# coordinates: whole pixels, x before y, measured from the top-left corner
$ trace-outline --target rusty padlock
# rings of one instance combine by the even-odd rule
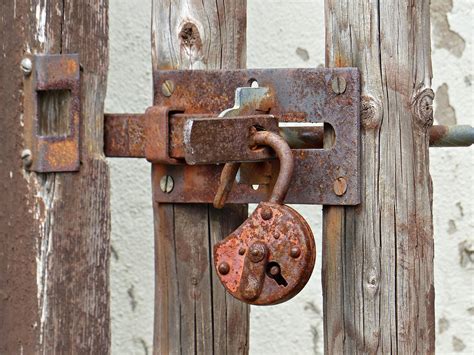
[[[303,217],[293,209],[282,204],[289,187],[294,165],[292,152],[285,140],[275,133],[262,131],[254,133],[251,137],[251,144],[255,146],[267,145],[273,148],[280,161],[280,171],[269,202],[261,202],[247,220],[235,231],[223,240],[214,246],[214,260],[219,279],[230,294],[241,301],[255,305],[270,305],[283,302],[293,297],[305,286],[311,275],[314,266],[316,253],[313,235],[309,226]],[[229,180],[233,181],[236,170],[228,166],[233,172],[225,177],[221,184],[229,186]]]

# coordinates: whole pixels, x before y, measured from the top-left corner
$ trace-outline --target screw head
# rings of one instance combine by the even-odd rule
[[[290,256],[294,258],[298,258],[301,254],[301,249],[299,247],[295,246],[290,249]]]
[[[230,266],[227,262],[223,262],[219,264],[218,269],[219,273],[223,275],[225,275],[229,273],[230,271]]]
[[[266,206],[264,206],[261,211],[260,213],[263,220],[269,220],[273,217],[273,213],[270,207]]]
[[[165,80],[162,84],[162,92],[164,96],[169,97],[172,95],[175,89],[175,86],[173,81],[168,79],[169,80]]]
[[[244,249],[246,248],[241,247],[239,250],[239,255],[244,255],[246,250]]]
[[[347,190],[347,182],[345,178],[343,177],[338,177],[334,182],[333,188],[335,193],[337,196],[341,196],[345,194]]]
[[[160,181],[160,187],[163,193],[171,193],[174,187],[174,181],[172,177],[168,175],[166,175],[162,177]]]
[[[32,164],[32,154],[31,150],[27,149],[26,149],[21,152],[21,158],[23,162],[23,165],[25,168],[29,168]]]
[[[345,78],[344,78],[340,76],[337,76],[332,79],[332,83],[331,84],[333,92],[339,95],[339,94],[343,94],[346,90],[347,84]]]
[[[21,62],[21,68],[24,74],[25,75],[27,76],[31,74],[32,70],[32,62],[30,58],[23,58]]]

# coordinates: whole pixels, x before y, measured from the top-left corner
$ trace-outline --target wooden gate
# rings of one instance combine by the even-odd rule
[[[65,353],[110,354],[109,264],[110,260],[110,194],[109,171],[103,153],[104,102],[108,61],[108,0],[16,0],[0,4],[0,114],[0,354]],[[326,67],[358,67],[362,78],[362,204],[356,207],[324,206],[323,249],[323,272],[325,350],[328,354],[355,353],[434,353],[435,335],[433,269],[432,189],[429,171],[429,130],[433,120],[432,103],[429,1],[342,2],[326,0]],[[232,298],[219,283],[212,262],[212,246],[240,225],[247,216],[247,205],[234,205],[218,211],[208,204],[154,204],[156,268],[154,353],[248,354],[249,306]],[[78,173],[36,173],[28,171],[24,143],[24,79],[29,70],[20,64],[27,54],[79,53],[81,77],[81,165]],[[220,1],[175,1],[153,0],[152,24],[153,74],[163,69],[232,69],[246,67],[246,0]],[[46,99],[45,105],[59,110],[57,101]],[[325,145],[334,139],[328,128],[325,132]],[[193,250],[183,262],[183,250]]]

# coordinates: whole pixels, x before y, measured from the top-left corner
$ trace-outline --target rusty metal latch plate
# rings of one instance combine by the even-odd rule
[[[360,139],[360,84],[359,73],[356,68],[340,68],[328,69],[315,69],[212,70],[208,71],[159,71],[154,78],[155,95],[154,106],[183,107],[187,115],[216,115],[233,106],[236,88],[248,86],[257,80],[259,87],[269,88],[269,101],[262,113],[277,117],[279,122],[316,123],[328,124],[333,128],[336,139],[333,146],[326,149],[294,149],[295,169],[292,182],[284,203],[339,205],[356,205],[360,203],[360,174],[359,161]],[[211,203],[216,193],[223,165],[165,165],[153,164],[154,200],[161,203]],[[278,173],[278,162],[274,161],[256,163],[243,163],[236,183],[226,203],[256,203],[266,199],[270,193]],[[173,179],[173,188],[163,191],[159,188],[162,178]],[[165,82],[174,84],[172,92],[164,92],[162,88]],[[262,184],[262,171],[265,175],[266,184]],[[194,159],[201,161],[198,157],[195,152]]]
[[[25,150],[31,154],[30,163],[27,168],[32,171],[43,173],[56,172],[67,172],[79,170],[80,162],[80,71],[79,56],[75,54],[66,54],[62,55],[30,55],[24,59],[25,66],[24,87],[24,117],[25,139]]]

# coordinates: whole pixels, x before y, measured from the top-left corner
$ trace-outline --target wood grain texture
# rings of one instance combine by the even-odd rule
[[[216,277],[212,260],[213,244],[228,235],[247,218],[247,206],[234,206],[218,211],[207,205],[174,205],[154,203],[155,225],[155,245],[156,261],[154,354],[246,354],[248,350],[249,307],[228,296]],[[159,69],[229,69],[245,67],[246,53],[246,0],[228,1],[191,1],[153,0],[152,39],[153,69],[155,75],[159,75]]]
[[[434,321],[432,194],[428,152],[428,129],[432,124],[432,111],[430,29],[429,1],[394,0],[384,1],[346,1],[326,0],[326,66],[357,66],[362,72],[362,204],[356,208],[324,207],[323,282],[325,321],[325,349],[327,353],[434,353],[435,326]]]
[[[26,353],[90,353],[107,354],[110,350],[109,300],[108,276],[110,223],[109,206],[109,171],[102,153],[103,131],[103,102],[105,97],[108,48],[107,0],[49,0],[17,1],[3,1],[0,7],[0,28],[3,35],[0,39],[0,81],[2,85],[0,92],[1,111],[0,128],[0,202],[0,354]],[[22,125],[23,79],[19,64],[25,53],[80,53],[82,105],[82,150],[81,169],[79,173],[45,174],[28,173],[22,167],[20,153],[24,149]]]

